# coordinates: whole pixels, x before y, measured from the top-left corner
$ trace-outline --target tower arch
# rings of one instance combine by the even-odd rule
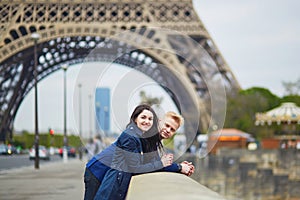
[[[0,23],[0,119],[0,140],[5,140],[8,132],[12,131],[13,121],[20,104],[24,98],[33,87],[33,44],[31,34],[36,32],[41,35],[37,45],[38,53],[38,81],[59,69],[62,64],[74,64],[91,61],[98,61],[115,62],[131,67],[144,73],[161,85],[174,100],[188,123],[186,133],[195,132],[193,127],[197,126],[198,131],[205,132],[212,126],[222,122],[219,112],[218,105],[224,105],[224,91],[239,90],[239,84],[193,8],[192,1],[188,0],[174,1],[145,1],[137,0],[119,1],[89,0],[82,2],[78,0],[71,1],[51,1],[13,0],[0,2],[0,13],[2,17]],[[191,134],[189,140],[193,139]]]

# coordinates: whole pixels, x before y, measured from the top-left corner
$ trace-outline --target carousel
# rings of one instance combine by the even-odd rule
[[[256,118],[255,125],[259,126],[260,125],[267,125],[271,126],[272,124],[276,124],[281,126],[282,128],[282,132],[283,134],[276,135],[272,138],[278,142],[281,148],[287,148],[285,147],[294,148],[300,148],[300,132],[299,128],[300,124],[300,107],[298,107],[295,103],[289,102],[285,102],[280,105],[280,106],[273,109],[264,113],[256,113]]]

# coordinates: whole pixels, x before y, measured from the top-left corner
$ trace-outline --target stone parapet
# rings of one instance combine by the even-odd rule
[[[225,200],[224,198],[215,192],[200,184],[191,178],[181,174],[165,172],[159,172],[157,173],[152,173],[135,176],[132,178],[128,193],[126,200],[154,200],[152,199],[167,200],[171,199],[174,200],[184,200],[182,199],[197,200]]]

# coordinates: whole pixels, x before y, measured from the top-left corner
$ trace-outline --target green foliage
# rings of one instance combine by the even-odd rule
[[[287,95],[289,96],[284,96],[281,100],[281,102],[293,102],[297,104],[297,106],[300,106],[300,96],[298,95]]]
[[[151,105],[160,105],[162,103],[163,99],[163,97],[157,98],[159,97],[153,97],[149,96],[151,95],[147,96],[145,91],[140,91],[140,93],[141,103],[145,103]]]
[[[176,134],[174,134],[172,138],[171,136],[171,138],[162,140],[163,146],[168,149],[173,150],[174,150],[174,138]]]
[[[281,102],[279,97],[278,97],[270,92],[268,89],[257,87],[253,87],[246,90],[242,90],[240,93],[242,95],[246,98],[251,98],[248,100],[252,101],[251,105],[258,109],[270,109],[279,106]],[[264,110],[263,110],[261,111],[266,111]],[[256,107],[255,105],[256,103]]]
[[[25,147],[26,148],[31,148],[34,144],[34,139],[35,141],[34,136],[34,134],[27,133],[24,135]]]
[[[80,147],[81,141],[80,137],[74,135],[70,135],[68,138],[68,142],[70,146],[79,147]]]
[[[51,146],[59,148],[63,146],[63,140],[64,136],[60,134],[56,134],[52,136],[48,133],[40,133],[39,136],[39,144],[45,146],[49,148]],[[23,131],[22,134],[14,134],[13,139],[13,144],[17,146],[17,145],[21,145],[23,149],[24,148],[27,149],[32,147],[33,145],[34,147],[35,135],[34,133],[30,133],[26,131]],[[79,147],[80,145],[81,140],[79,136],[72,135],[68,135],[68,142],[69,146]]]
[[[13,138],[12,144],[15,146],[19,146],[23,148],[25,148],[25,142],[23,140],[23,136],[21,135],[15,135]]]
[[[259,112],[265,112],[278,106],[283,102],[294,102],[300,105],[300,96],[295,95],[286,97],[280,98],[270,92],[268,89],[256,87],[245,89],[236,94],[228,95],[227,104],[227,108],[226,117],[224,125],[224,128],[236,128],[252,134],[258,139],[272,136],[276,132],[280,131],[281,127],[277,125],[267,126],[255,126],[255,114]]]

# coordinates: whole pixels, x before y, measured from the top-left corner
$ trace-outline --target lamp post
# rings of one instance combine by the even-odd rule
[[[93,116],[92,111],[92,95],[89,95],[89,99],[90,101],[89,106],[89,110],[90,114],[89,112],[90,118],[89,122],[90,128],[90,138],[92,138],[93,137],[92,128],[93,130],[92,125],[92,121],[93,117],[91,116]]]
[[[108,116],[108,107],[106,106],[104,106],[103,112],[104,110],[103,125],[104,135],[107,135],[109,125],[107,124],[109,123]]]
[[[37,84],[38,80],[37,75],[38,77],[38,71],[37,67],[38,63],[37,58],[37,43],[40,37],[41,36],[37,33],[33,33],[31,36],[31,37],[34,42],[34,84],[35,92],[34,96],[35,102],[35,165],[35,169],[39,169],[39,140],[38,121],[38,95]]]
[[[97,134],[99,134],[101,129],[100,117],[101,107],[100,102],[97,101],[95,104],[96,104],[96,130]]]
[[[66,95],[67,91],[65,90],[67,90],[66,83],[66,74],[68,67],[68,65],[63,65],[62,64],[61,69],[63,69],[64,75],[64,131],[63,146],[64,144],[63,151],[63,160],[65,163],[68,161],[67,144],[68,146],[67,131],[67,117],[66,100],[67,96]]]
[[[79,159],[82,160],[82,144],[81,140],[82,136],[82,115],[81,100],[81,90],[82,84],[79,83],[78,85],[79,91],[78,98],[79,96],[79,133],[80,139],[79,154]]]

